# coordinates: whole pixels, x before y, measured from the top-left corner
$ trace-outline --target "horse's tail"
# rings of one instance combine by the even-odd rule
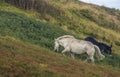
[[[103,60],[105,57],[101,52],[98,46],[94,45],[94,47],[96,51],[97,57],[101,60]]]

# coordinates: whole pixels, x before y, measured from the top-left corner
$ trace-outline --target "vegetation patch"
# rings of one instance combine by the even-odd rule
[[[26,17],[26,16],[15,13],[3,11],[0,11],[0,35],[3,36],[12,36],[19,39],[29,42],[43,46],[47,47],[51,49],[53,49],[54,39],[58,37],[59,36],[67,34],[71,34],[63,30],[59,27],[51,25],[47,23],[43,23],[35,20],[31,18]]]

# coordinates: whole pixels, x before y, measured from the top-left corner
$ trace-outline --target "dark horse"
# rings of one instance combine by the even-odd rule
[[[91,42],[99,47],[101,51],[102,51],[110,55],[112,54],[112,46],[113,45],[109,46],[107,44],[99,42],[96,40],[91,36],[87,37],[86,36],[85,40]]]

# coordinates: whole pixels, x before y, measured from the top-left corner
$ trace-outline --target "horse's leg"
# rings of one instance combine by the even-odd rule
[[[85,61],[86,62],[91,59],[90,58],[88,55]]]
[[[88,54],[90,59],[93,64],[94,64],[94,59],[95,49],[93,47],[90,52],[89,50],[87,53]]]
[[[75,54],[71,53],[71,57],[74,59],[75,59],[74,55]]]
[[[64,53],[66,52],[69,52],[70,51],[69,47],[66,47],[62,52],[62,53],[65,57]]]
[[[88,54],[86,53],[85,52],[87,59],[86,57],[85,61],[86,63],[89,59],[90,61],[90,58]]]
[[[92,54],[90,57],[91,62],[94,64],[94,58]]]
[[[93,57],[89,55],[89,57],[88,55],[85,61],[86,62],[91,61],[94,65],[94,58]]]

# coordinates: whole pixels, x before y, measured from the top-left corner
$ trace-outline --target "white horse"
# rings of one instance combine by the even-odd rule
[[[59,36],[56,40],[55,38],[55,43],[54,50],[57,51],[59,50],[59,46],[63,46],[64,48],[65,49],[61,52],[64,54],[66,52],[71,52],[71,57],[74,58],[74,54],[79,54],[86,53],[88,57],[87,57],[86,61],[89,60],[91,60],[92,63],[94,63],[94,56],[95,50],[97,55],[97,56],[99,60],[101,60],[105,58],[106,57],[102,54],[101,53],[99,48],[95,45],[94,45],[90,42],[82,40],[79,40],[70,35],[65,35],[60,37]]]

